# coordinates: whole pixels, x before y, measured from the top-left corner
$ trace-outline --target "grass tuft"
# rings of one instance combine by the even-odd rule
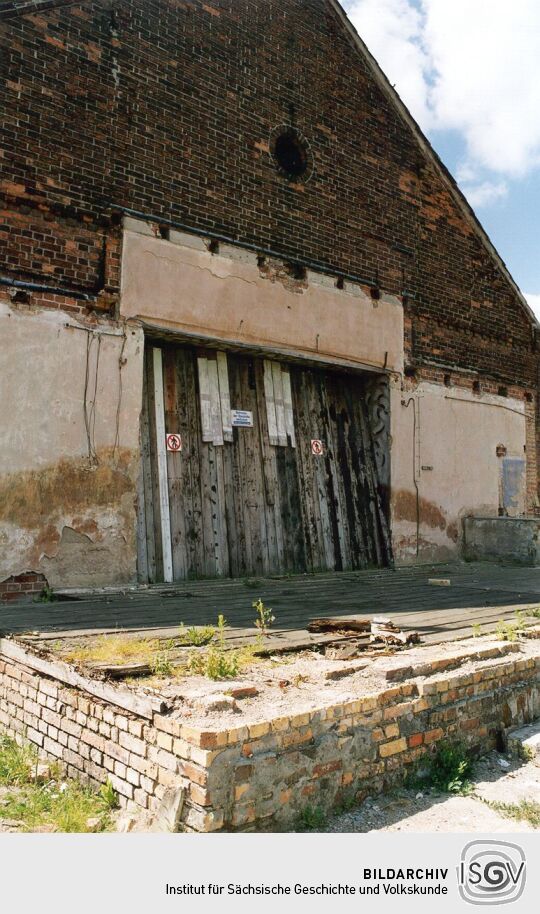
[[[535,828],[540,828],[540,803],[524,799],[516,804],[485,800],[484,801],[489,807],[506,817],[527,822]]]
[[[121,635],[103,635],[88,642],[83,646],[75,649],[66,654],[63,658],[68,662],[99,662],[112,664],[130,661],[151,663],[152,659],[162,649],[159,639],[132,638]]]
[[[327,816],[324,810],[320,806],[314,807],[307,805],[301,812],[298,817],[295,824],[295,831],[306,831],[320,829],[324,827],[327,820]]]
[[[4,789],[0,802],[0,817],[20,822],[20,831],[28,832],[43,830],[63,832],[76,832],[105,831],[111,827],[110,811],[118,801],[112,787],[105,795],[103,787],[99,794],[73,780],[63,783],[55,777],[44,784],[37,784],[34,777],[38,756],[36,750],[29,746],[20,746],[10,737],[0,737],[0,784]],[[56,770],[51,764],[51,774]]]
[[[31,746],[20,746],[11,738],[4,736],[0,736],[0,785],[18,787],[29,783],[32,779],[32,773],[35,768],[38,759],[37,750]]]

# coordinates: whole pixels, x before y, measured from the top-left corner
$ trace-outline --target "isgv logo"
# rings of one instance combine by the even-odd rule
[[[481,840],[469,842],[463,849],[458,870],[458,880],[460,896],[468,903],[480,905],[497,905],[514,902],[522,895],[526,880],[526,861],[524,851],[517,845],[501,841]]]

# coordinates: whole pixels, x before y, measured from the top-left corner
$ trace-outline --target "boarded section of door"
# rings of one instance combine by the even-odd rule
[[[162,344],[165,432],[181,436],[182,451],[166,452],[173,573],[174,581],[192,577],[239,576],[332,569],[338,570],[388,564],[390,556],[384,509],[381,504],[370,426],[367,418],[365,383],[361,376],[343,375],[248,357]],[[163,525],[160,513],[154,371],[154,360],[148,358],[142,426],[141,518],[138,529],[146,542],[139,544],[140,564],[151,580],[163,580]],[[232,427],[229,409],[250,413],[252,425]],[[322,443],[322,449],[312,449],[314,439]]]

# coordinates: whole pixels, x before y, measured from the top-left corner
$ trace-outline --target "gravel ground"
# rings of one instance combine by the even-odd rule
[[[503,815],[489,806],[488,802],[518,804],[523,800],[533,801],[540,804],[540,766],[533,762],[524,763],[493,751],[480,760],[475,767],[472,793],[467,796],[438,795],[406,790],[398,791],[376,798],[369,798],[355,810],[332,817],[321,831],[329,832],[360,833],[379,831],[386,832],[507,833],[539,831],[527,822]]]

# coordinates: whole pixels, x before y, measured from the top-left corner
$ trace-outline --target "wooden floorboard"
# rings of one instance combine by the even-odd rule
[[[121,592],[79,593],[80,598],[50,603],[10,604],[0,609],[0,631],[7,633],[38,632],[45,637],[123,631],[173,634],[180,624],[191,625],[216,623],[218,613],[223,613],[232,628],[246,632],[252,631],[255,614],[251,603],[260,596],[276,615],[275,630],[297,637],[311,619],[324,616],[346,617],[385,614],[407,629],[417,629],[427,641],[441,641],[470,634],[473,622],[480,623],[485,631],[493,629],[500,618],[509,618],[519,606],[540,606],[540,568],[521,568],[482,564],[475,565],[457,564],[436,567],[422,566],[397,570],[383,570],[242,580],[197,581]],[[449,578],[450,587],[430,586],[428,578]]]

